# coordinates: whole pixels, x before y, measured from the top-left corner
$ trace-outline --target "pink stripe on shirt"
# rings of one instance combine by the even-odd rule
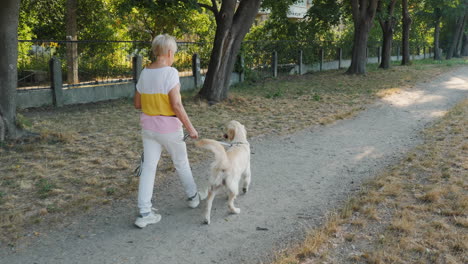
[[[167,133],[171,133],[179,131],[182,127],[182,123],[177,117],[165,116],[151,116],[141,112],[140,118],[140,122],[142,129],[152,131],[163,134]]]

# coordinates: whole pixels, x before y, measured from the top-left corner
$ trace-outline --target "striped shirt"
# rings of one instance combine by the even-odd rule
[[[182,128],[182,124],[175,114],[170,103],[169,92],[180,83],[179,80],[178,71],[172,67],[162,67],[164,68],[149,69],[145,68],[141,73],[136,87],[141,96],[142,113],[140,119],[140,123],[143,129],[161,133],[170,133],[178,131]]]

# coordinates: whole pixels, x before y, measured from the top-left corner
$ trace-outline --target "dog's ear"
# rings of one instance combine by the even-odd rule
[[[235,129],[231,128],[229,128],[227,132],[228,140],[231,141],[234,139],[235,135]]]

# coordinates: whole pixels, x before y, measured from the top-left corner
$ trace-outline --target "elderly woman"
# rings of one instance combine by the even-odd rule
[[[154,62],[144,68],[137,83],[134,101],[135,109],[141,109],[140,123],[142,128],[142,137],[144,152],[144,160],[139,181],[138,204],[140,215],[135,221],[135,225],[141,228],[160,221],[161,215],[155,213],[151,202],[157,165],[163,148],[169,152],[188,199],[188,206],[195,209],[199,204],[200,200],[196,185],[194,181],[188,159],[182,126],[185,127],[190,137],[194,139],[198,138],[198,132],[193,126],[182,104],[178,71],[171,66],[174,61],[174,55],[177,50],[175,38],[166,34],[155,37],[152,43],[152,50],[156,58]]]

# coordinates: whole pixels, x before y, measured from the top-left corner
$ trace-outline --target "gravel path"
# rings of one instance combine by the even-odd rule
[[[31,244],[13,249],[0,248],[0,263],[10,264],[19,263],[89,263],[166,263],[251,263],[268,262],[282,249],[303,238],[305,229],[314,227],[321,223],[325,214],[336,207],[360,187],[361,183],[375,175],[387,166],[395,163],[410,149],[421,143],[420,131],[438,117],[468,95],[468,67],[462,67],[413,88],[388,97],[374,104],[353,119],[340,121],[330,125],[310,128],[288,136],[274,136],[250,140],[253,150],[251,192],[237,199],[237,204],[243,211],[238,215],[228,215],[224,197],[218,196],[213,205],[212,225],[202,225],[202,209],[187,209],[180,185],[177,181],[156,188],[156,205],[163,217],[160,223],[141,230],[133,227],[136,211],[134,200],[116,202],[111,206],[76,218],[65,226],[31,238]],[[208,163],[193,167],[199,185],[203,185],[207,176]]]

